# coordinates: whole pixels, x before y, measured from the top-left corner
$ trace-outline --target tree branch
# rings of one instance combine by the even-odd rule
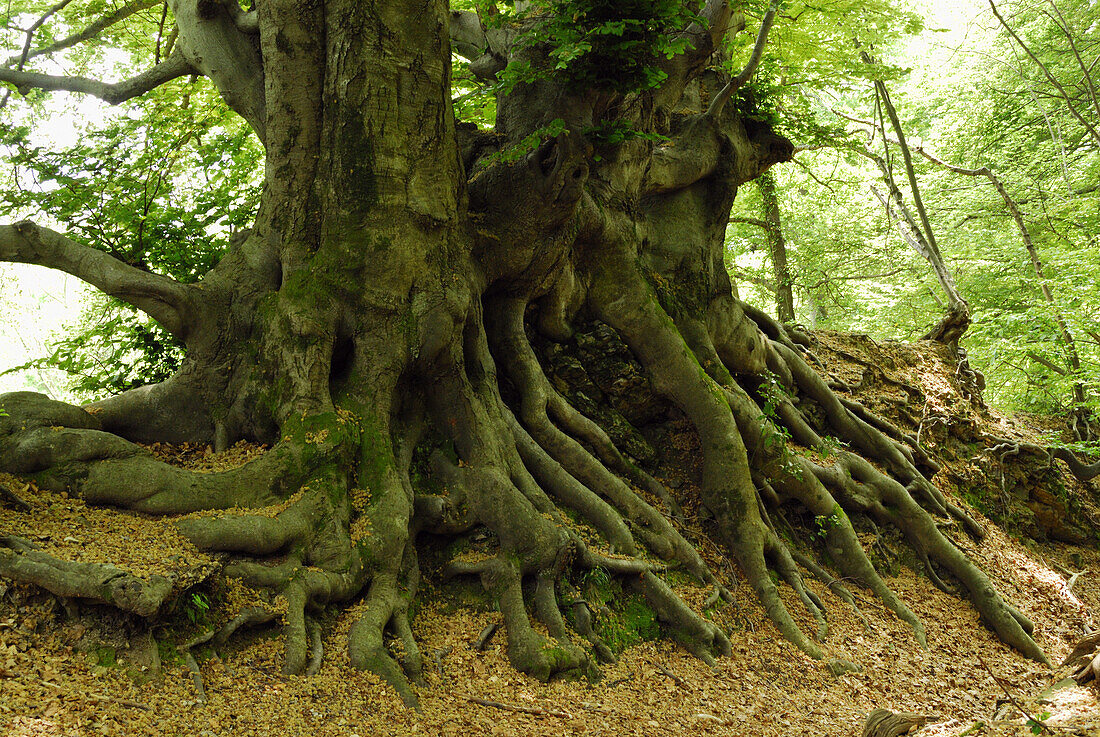
[[[52,53],[72,46],[94,37],[110,26],[114,25],[136,13],[160,4],[163,0],[139,0],[126,5],[112,13],[97,20],[79,32],[71,35],[52,44],[29,52],[25,58],[29,60],[39,56]],[[9,57],[4,66],[11,66],[19,63],[21,55]]]
[[[489,45],[487,37],[478,14],[473,11],[451,11],[449,30],[452,51],[456,53],[469,61],[473,61],[481,57],[487,50]]]
[[[29,57],[35,33],[48,19],[58,12],[66,7],[73,0],[60,0],[43,14],[38,20],[25,30],[26,39],[22,53],[18,58],[18,68],[22,69]],[[12,63],[9,59],[9,64]]]
[[[248,122],[262,143],[266,142],[266,102],[264,65],[255,31],[249,28],[252,21],[237,23],[243,14],[236,0],[213,3],[197,3],[192,0],[168,0],[180,32],[175,46],[196,71],[210,79],[228,106]]]
[[[57,232],[37,225],[28,220],[11,225],[0,225],[0,261],[34,264],[60,270],[78,277],[107,294],[122,300],[147,313],[163,327],[179,339],[184,340],[190,321],[189,288],[169,278],[132,267],[102,251],[80,244]]]
[[[1032,360],[1040,364],[1053,371],[1058,375],[1065,376],[1067,372],[1064,368],[1058,366],[1049,360],[1034,351],[1029,350],[1026,355]]]
[[[0,81],[15,85],[21,95],[32,89],[38,89],[89,94],[114,105],[139,96],[169,81],[196,71],[181,55],[176,54],[150,69],[130,79],[114,83],[108,83],[84,77],[58,76],[0,68]]]
[[[768,34],[773,24],[778,7],[778,3],[773,1],[764,15],[752,53],[748,62],[739,74],[732,78],[710,103],[707,114],[712,117],[720,115],[725,105],[732,95],[736,91],[748,81],[755,72],[762,58]]]
[[[1100,145],[1100,134],[1095,127],[1088,122],[1072,103],[1071,97],[1060,82],[1056,79],[1046,66],[1031,50],[1011,27],[1000,13],[993,0],[988,0],[992,11],[999,23],[1042,72],[1046,78],[1058,91],[1065,102],[1070,112],[1083,126],[1096,143]]]

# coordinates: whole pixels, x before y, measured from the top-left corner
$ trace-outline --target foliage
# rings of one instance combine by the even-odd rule
[[[690,4],[671,0],[538,0],[519,13],[504,12],[497,17],[501,23],[518,22],[524,28],[519,43],[535,50],[535,61],[520,59],[513,62],[501,73],[499,90],[507,94],[518,83],[529,83],[552,74],[558,77],[564,75],[570,85],[579,89],[593,88],[625,93],[658,87],[667,76],[656,62],[662,57],[669,58],[685,49],[690,40],[681,32],[696,16]]]
[[[96,297],[86,307],[81,318],[81,328],[62,338],[52,345],[52,353],[4,371],[8,373],[33,368],[57,368],[71,376],[70,390],[78,396],[89,399],[100,398],[143,385],[166,380],[182,364],[183,350],[175,339],[152,320],[125,304],[107,297]]]
[[[837,503],[830,515],[817,515],[814,519],[814,528],[811,532],[811,536],[817,540],[824,541],[827,537],[830,530],[841,525],[845,514],[842,508]]]
[[[815,28],[844,5],[828,5],[819,13],[788,8],[778,19],[768,58],[746,96],[751,108],[763,97],[762,115],[777,117],[789,136],[808,149],[776,173],[789,266],[794,282],[798,319],[806,325],[867,332],[877,337],[911,339],[923,334],[943,310],[932,272],[904,242],[869,189],[882,179],[875,166],[856,154],[866,139],[859,127],[831,113],[835,109],[867,121],[877,116],[869,79],[886,78],[911,145],[924,146],[946,162],[966,168],[991,167],[1018,204],[1042,264],[1043,277],[1038,276],[1001,195],[983,178],[962,176],[915,155],[918,178],[947,262],[975,319],[964,341],[972,365],[987,376],[986,399],[1005,409],[1050,413],[1071,410],[1074,386],[1081,386],[1094,412],[1099,406],[1100,335],[1096,330],[1100,305],[1090,297],[1100,283],[1098,188],[1100,165],[1097,143],[1047,76],[998,25],[986,3],[941,6],[924,24],[932,29],[907,40],[900,34],[851,33],[876,55],[895,62],[871,68],[857,58],[853,45],[820,43],[832,30]],[[1096,126],[1094,73],[1083,73],[1072,46],[1089,62],[1100,45],[1096,7],[1073,0],[1038,7],[998,2],[1001,13],[1073,100],[1083,120]],[[738,199],[728,241],[731,269],[746,298],[770,309],[775,285],[763,230],[751,222],[760,210],[757,188],[748,186]],[[1074,369],[1058,318],[1074,338],[1081,367]],[[874,151],[897,159],[897,149],[874,139]],[[1055,301],[1050,305],[1041,291],[1045,281]],[[869,6],[851,12],[884,13]]]
[[[802,469],[794,460],[789,451],[788,444],[791,439],[791,433],[779,419],[778,408],[784,401],[789,401],[790,394],[777,376],[769,371],[764,371],[762,380],[757,388],[758,395],[762,401],[760,419],[766,428],[763,436],[765,448],[770,451],[779,453],[781,469],[786,473],[797,478],[801,478]]]
[[[183,606],[183,612],[187,619],[193,624],[204,624],[207,618],[207,614],[211,607],[211,603],[206,595],[200,592],[192,592],[186,599]]]
[[[257,203],[262,150],[246,127],[207,86],[186,81],[173,83],[94,121],[67,113],[80,134],[63,146],[39,124],[35,111],[0,128],[0,144],[10,165],[11,186],[0,189],[0,213],[8,220],[27,216],[46,223],[62,223],[69,237],[104,251],[135,267],[172,276],[182,282],[194,282],[207,272],[228,248],[231,238],[249,226]],[[166,378],[181,364],[183,349],[167,332],[139,312],[112,300],[101,299],[85,307],[79,327],[50,348],[50,353],[12,370],[40,367],[60,368],[72,377],[71,391],[84,398],[98,397]],[[0,111],[13,118],[20,113]]]

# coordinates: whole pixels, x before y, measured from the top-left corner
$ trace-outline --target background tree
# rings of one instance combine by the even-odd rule
[[[698,4],[585,0],[472,10],[431,2],[411,13],[402,3],[261,0],[248,10],[229,0],[169,0],[107,13],[96,3],[13,3],[32,50],[15,55],[0,77],[21,93],[67,89],[118,104],[204,76],[264,149],[263,185],[253,219],[194,281],[151,262],[130,263],[76,228],[68,235],[27,220],[0,226],[0,259],[60,267],[146,313],[184,347],[183,363],[170,377],[79,408],[25,393],[2,397],[0,468],[95,501],[168,517],[196,546],[231,554],[224,572],[269,595],[268,603],[227,625],[282,619],[288,673],[306,670],[317,647],[312,609],[365,595],[366,612],[350,633],[350,662],[383,675],[412,703],[422,660],[408,622],[428,541],[485,535],[485,547],[447,562],[447,575],[477,577],[503,613],[512,664],[539,677],[589,668],[608,653],[583,613],[572,622],[591,650],[571,637],[560,607],[576,576],[601,568],[641,594],[671,635],[704,661],[729,651],[727,635],[680,599],[659,574],[675,564],[730,599],[719,577],[649,499],[673,496],[625,452],[632,429],[595,422],[547,373],[547,352],[570,350],[597,333],[602,352],[626,351],[660,402],[688,418],[700,440],[699,500],[780,632],[807,654],[822,654],[797,625],[778,595],[779,580],[790,586],[825,636],[824,603],[805,587],[790,544],[773,528],[769,511],[786,507],[815,521],[838,576],[799,554],[810,570],[851,601],[839,578],[866,586],[924,639],[921,623],[885,584],[857,541],[852,516],[895,526],[917,552],[934,581],[953,577],[993,630],[1028,657],[1045,660],[1027,621],[938,527],[936,517],[956,517],[976,536],[981,528],[928,480],[936,465],[893,426],[834,393],[804,359],[805,339],[737,298],[726,274],[723,237],[737,189],[794,152],[739,89],[761,57],[775,6],[764,12],[737,74],[707,64],[748,20],[719,0]],[[173,593],[170,582],[51,559],[23,540],[4,538],[0,573],[151,617]],[[242,437],[273,444],[262,457],[232,471],[197,475],[156,461],[139,442],[205,442],[223,449]],[[467,82],[494,85],[494,131],[455,122],[450,53],[465,56]],[[84,75],[85,63],[114,43],[145,64],[128,78],[109,84]],[[43,66],[72,36],[95,42],[66,69]],[[826,434],[851,445],[821,460]],[[399,661],[383,644],[387,631],[401,642]],[[141,254],[131,231],[121,252]]]
[[[943,258],[970,305],[973,321],[965,344],[971,363],[987,376],[987,398],[1002,408],[1064,413],[1078,426],[1078,438],[1090,434],[1085,418],[1096,405],[1097,344],[1090,327],[1097,317],[1091,301],[1080,296],[1095,281],[1096,187],[1096,147],[1086,125],[1068,108],[1067,95],[1086,123],[1094,115],[1089,90],[1092,71],[1084,73],[1077,57],[1092,59],[1097,52],[1092,9],[1067,5],[996,5],[1000,14],[1036,58],[1032,59],[994,16],[988,3],[974,3],[927,22],[938,30],[874,48],[883,59],[911,60],[913,71],[886,77],[901,100],[900,121],[915,153],[914,166],[931,220],[950,245]],[[876,336],[912,339],[925,333],[929,315],[941,308],[933,296],[937,290],[877,209],[862,202],[879,170],[827,147],[853,129],[852,116],[876,128],[874,96],[823,86],[815,103],[809,103],[824,148],[809,146],[795,157],[800,166],[779,172],[792,266],[804,306],[796,319],[838,329],[862,329]],[[958,172],[993,171],[1001,186],[984,177],[961,180]],[[736,267],[743,270],[751,263],[732,242]],[[924,151],[956,169],[916,155]],[[1003,195],[1017,205],[1019,221]]]

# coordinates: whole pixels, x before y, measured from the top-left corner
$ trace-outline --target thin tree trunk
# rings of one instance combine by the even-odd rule
[[[776,183],[774,175],[769,171],[758,178],[757,182],[762,200],[762,207],[770,254],[775,275],[775,292],[777,315],[781,322],[794,322],[794,301],[792,280],[788,264],[786,244],[782,228],[781,214]]]
[[[1086,398],[1084,383],[1080,380],[1081,363],[1075,339],[1063,314],[1057,305],[1049,279],[1045,273],[1044,266],[1017,202],[1010,195],[1000,178],[987,166],[971,169],[953,165],[928,152],[921,146],[916,146],[914,150],[933,163],[960,175],[986,178],[998,192],[1010,213],[1029,257],[1032,268],[1037,278],[1041,293],[1050,310],[1059,331],[1059,340],[1064,351],[1066,363],[1074,377],[1073,386],[1074,417],[1079,423],[1075,430],[1081,440],[1091,439],[1092,433],[1089,418],[1090,414],[1085,406]],[[1048,365],[1033,355],[1029,354],[1032,359]],[[1058,369],[1064,376],[1064,370]]]
[[[922,225],[926,250],[923,254],[932,266],[941,285],[948,297],[948,315],[925,337],[956,346],[970,324],[969,304],[962,298],[938,247],[928,214],[921,197],[910,152],[899,117],[883,82],[876,80],[875,85],[877,95],[896,135],[903,158],[906,175],[910,185],[915,206]],[[900,195],[888,166],[883,166],[884,173],[900,206]],[[880,125],[884,141],[886,137],[884,125]]]

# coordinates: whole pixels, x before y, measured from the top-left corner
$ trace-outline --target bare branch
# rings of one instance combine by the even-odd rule
[[[748,62],[741,72],[731,79],[721,91],[712,100],[708,109],[707,114],[712,117],[720,115],[726,103],[735,92],[748,81],[755,72],[763,56],[763,52],[767,42],[767,36],[773,24],[778,7],[777,2],[773,2],[769,7],[762,20],[754,48]]]
[[[130,79],[114,83],[108,83],[84,77],[59,76],[5,69],[0,69],[0,81],[14,84],[22,95],[33,89],[40,89],[52,91],[66,91],[92,95],[114,105],[141,95],[167,82],[182,76],[195,73],[194,69],[182,56],[177,54],[148,70]]]
[[[1028,351],[1027,356],[1032,360],[1044,366],[1059,375],[1064,376],[1066,375],[1066,370],[1034,351]]]
[[[34,23],[29,28],[25,30],[26,40],[22,53],[19,58],[18,67],[21,70],[29,57],[35,33],[46,21],[56,13],[65,8],[73,0],[61,0],[50,8]]]
[[[163,0],[138,0],[122,7],[110,14],[102,17],[80,31],[56,42],[48,46],[30,51],[25,58],[30,59],[64,49],[93,38],[106,29],[131,16],[136,13],[160,4]],[[20,56],[13,56],[6,61],[5,66],[11,66],[20,63]]]
[[[169,332],[182,340],[188,328],[190,309],[189,288],[170,278],[132,267],[102,251],[80,244],[57,232],[37,225],[28,220],[12,225],[0,225],[0,261],[26,263],[49,267],[69,273],[89,283],[107,294],[122,300],[147,313]]]
[[[993,0],[988,1],[994,15],[1000,24],[1019,46],[1038,67],[1050,83],[1057,89],[1072,115],[1082,124],[1096,143],[1100,145],[1100,134],[1094,126],[1088,122],[1072,103],[1072,98],[1065,89],[1044,64],[1031,50],[1011,27],[1000,13]]]

